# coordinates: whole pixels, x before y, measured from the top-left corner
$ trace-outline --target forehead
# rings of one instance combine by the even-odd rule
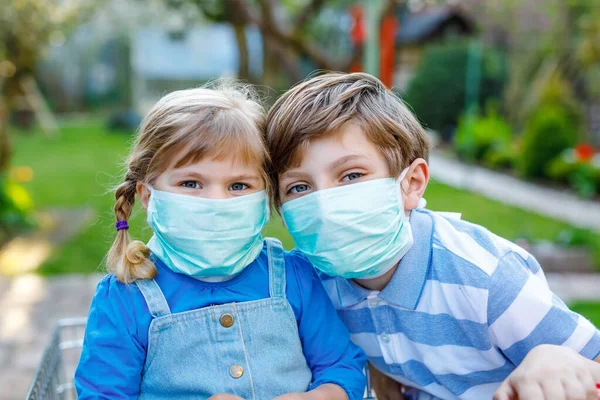
[[[297,149],[291,160],[289,169],[310,167],[312,165],[329,162],[348,155],[356,155],[379,161],[385,162],[384,156],[359,125],[354,123],[350,123],[345,125],[338,130],[307,141]]]
[[[252,158],[242,157],[236,152],[214,154],[208,153],[187,158],[186,162],[181,162],[187,154],[185,150],[180,150],[171,161],[170,165],[167,167],[167,171],[195,171],[208,169],[228,173],[244,170],[245,171],[256,170],[259,174],[262,169],[262,164],[260,160]]]

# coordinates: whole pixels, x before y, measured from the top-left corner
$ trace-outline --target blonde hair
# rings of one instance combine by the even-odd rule
[[[376,78],[366,73],[327,73],[302,82],[281,96],[276,102],[268,114],[265,132],[266,141],[272,161],[273,171],[270,176],[274,187],[274,197],[276,205],[280,203],[278,188],[279,175],[300,164],[301,149],[313,139],[335,132],[349,122],[357,124],[383,155],[393,176],[398,176],[405,167],[418,158],[428,159],[430,146],[429,137],[415,117],[402,101]]]
[[[266,187],[270,193],[267,172],[269,160],[262,133],[265,121],[265,113],[249,86],[244,86],[230,80],[220,80],[202,88],[178,91],[168,94],[158,101],[143,121],[128,159],[123,182],[115,190],[116,201],[114,211],[117,220],[129,220],[135,201],[137,183],[151,183],[166,169],[173,164],[175,168],[197,162],[207,154],[216,159],[229,155],[240,157],[243,162],[261,165]],[[127,229],[117,231],[117,236],[107,256],[107,264],[109,271],[114,273],[121,282],[129,283],[142,279],[152,279],[156,274],[156,269],[149,257],[151,251],[140,241],[132,241]],[[172,159],[181,149],[185,154],[178,159]]]

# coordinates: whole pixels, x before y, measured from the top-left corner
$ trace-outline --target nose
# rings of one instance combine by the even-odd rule
[[[314,181],[313,187],[313,191],[317,191],[324,190],[336,187],[337,186],[335,178],[326,176],[325,175],[323,176],[317,176]]]
[[[225,199],[230,197],[228,193],[227,188],[223,187],[220,185],[211,185],[206,192],[206,198],[211,199]]]

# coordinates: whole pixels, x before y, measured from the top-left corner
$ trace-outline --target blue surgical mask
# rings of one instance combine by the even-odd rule
[[[241,271],[257,258],[263,247],[262,230],[269,218],[269,205],[266,191],[229,199],[208,199],[178,194],[152,189],[147,212],[147,221],[155,233],[148,244],[151,251],[173,271],[194,277],[233,276]]]
[[[413,241],[412,232],[404,210],[400,184],[406,173],[405,169],[399,179],[387,178],[374,180],[318,191],[287,202],[280,207],[283,219],[297,247],[315,267],[330,276],[340,276],[346,278],[361,278],[366,279],[379,277],[395,266],[412,245]]]

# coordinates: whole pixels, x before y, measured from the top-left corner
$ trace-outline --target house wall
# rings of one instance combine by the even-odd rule
[[[418,45],[407,45],[397,49],[396,64],[394,76],[394,88],[402,92],[406,90],[420,63],[422,58],[424,46]]]

